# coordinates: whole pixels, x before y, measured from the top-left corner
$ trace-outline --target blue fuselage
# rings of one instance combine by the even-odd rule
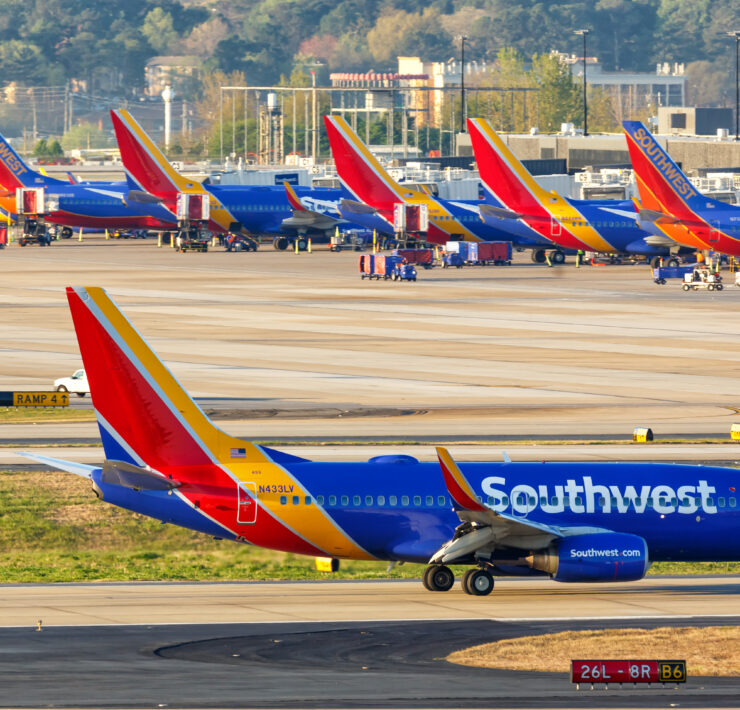
[[[481,501],[502,514],[562,528],[593,528],[641,536],[647,543],[651,560],[740,560],[740,510],[737,493],[740,471],[718,467],[663,464],[599,463],[542,463],[469,463],[459,465]],[[461,521],[454,511],[438,463],[330,463],[304,462],[282,464],[311,499],[286,491],[273,495],[275,511],[309,505],[319,506],[355,543],[378,559],[426,562],[450,538]],[[163,492],[137,492],[118,485],[103,484],[97,471],[96,477],[107,501],[153,517],[224,538],[230,535],[177,497]],[[233,505],[234,489],[220,491],[224,505]],[[257,500],[271,496],[264,483],[256,484]],[[259,510],[254,525],[259,527],[264,511]],[[513,551],[512,560],[520,556],[522,550]]]

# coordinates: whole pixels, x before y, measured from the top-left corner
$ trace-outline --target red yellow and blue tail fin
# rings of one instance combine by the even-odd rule
[[[623,126],[627,140],[627,144],[643,207],[655,210],[664,210],[679,218],[689,220],[695,218],[694,211],[706,208],[710,199],[701,195],[641,121],[624,121]]]
[[[120,311],[104,290],[97,287],[67,288],[67,294],[84,365],[105,449],[106,458],[149,466],[163,473],[177,466],[193,470],[226,464],[233,460],[265,460],[265,454],[253,444],[230,436],[215,427]]]
[[[241,231],[241,225],[226,207],[198,181],[182,176],[174,169],[165,156],[148,135],[128,111],[121,109],[110,112],[123,164],[129,176],[142,187],[144,191],[164,199],[170,208],[174,208],[174,201],[178,193],[200,194],[209,194],[210,208],[210,225],[213,231]]]
[[[424,193],[408,189],[400,185],[390,176],[377,159],[364,144],[346,121],[338,116],[325,116],[324,119],[332,154],[341,182],[359,201],[381,210],[393,210],[393,204],[420,197],[424,197]]]
[[[14,190],[19,187],[42,187],[47,183],[58,184],[62,181],[46,177],[30,168],[10,145],[4,137],[0,134],[0,186],[7,190]]]
[[[128,111],[121,109],[111,111],[111,116],[124,167],[148,192],[161,197],[183,192],[204,191],[199,181],[186,180],[174,169],[161,151]]]

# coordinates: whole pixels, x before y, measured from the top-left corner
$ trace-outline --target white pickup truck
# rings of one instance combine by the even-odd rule
[[[71,377],[66,377],[60,378],[54,381],[54,387],[56,391],[73,393],[80,397],[83,397],[90,392],[87,378],[84,369],[80,369],[74,373]]]

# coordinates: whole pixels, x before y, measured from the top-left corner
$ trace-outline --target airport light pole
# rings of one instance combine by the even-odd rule
[[[727,35],[735,38],[736,52],[736,65],[735,69],[736,87],[735,124],[735,140],[738,141],[740,132],[740,30],[726,32]]]
[[[465,43],[468,37],[464,35],[460,35],[461,43],[461,103],[460,114],[461,126],[460,133],[466,133],[466,106],[465,83]]]
[[[574,34],[583,36],[583,95],[584,117],[584,128],[583,135],[588,136],[587,109],[587,96],[586,92],[587,88],[586,63],[586,44],[589,31],[588,29],[580,29],[574,31]]]

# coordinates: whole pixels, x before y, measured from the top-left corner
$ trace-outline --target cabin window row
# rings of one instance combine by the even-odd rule
[[[394,507],[399,506],[408,507],[412,505],[416,507],[434,507],[447,508],[451,507],[451,503],[446,496],[412,496],[404,495],[400,496],[392,495],[367,496],[331,495],[327,496],[319,495],[315,499],[315,503],[322,506],[326,504],[330,507],[338,506],[343,507],[358,507],[362,506],[369,507],[375,506],[380,507]],[[307,505],[314,504],[314,499],[310,496],[280,496],[280,505]]]

